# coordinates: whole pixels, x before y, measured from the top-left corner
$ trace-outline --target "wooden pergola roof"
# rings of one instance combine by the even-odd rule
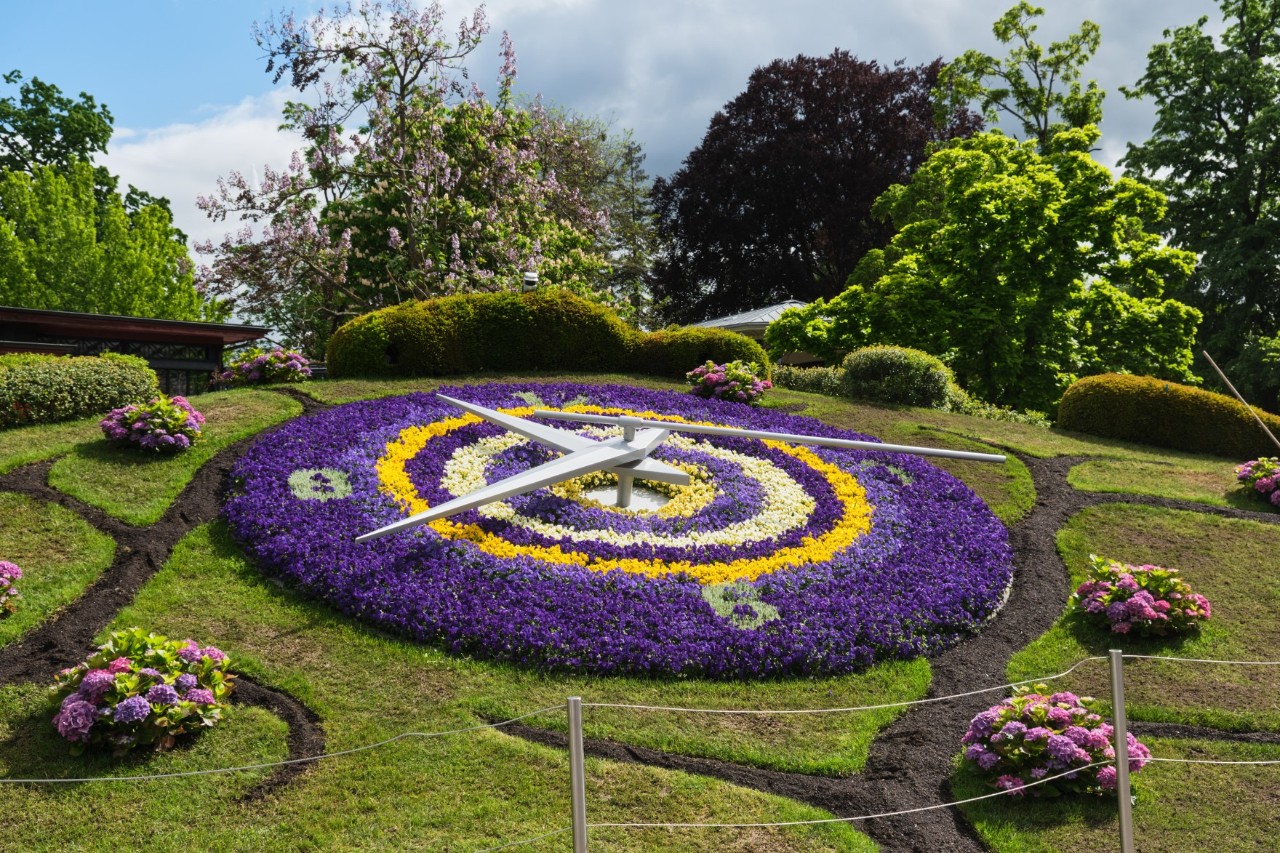
[[[221,324],[20,308],[0,306],[0,339],[19,341],[35,336],[66,338],[106,338],[165,343],[225,346],[257,339],[271,331],[267,327],[233,324]]]

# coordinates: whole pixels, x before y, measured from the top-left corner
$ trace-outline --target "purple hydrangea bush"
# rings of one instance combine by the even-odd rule
[[[16,600],[22,597],[15,587],[14,582],[22,577],[22,571],[20,567],[11,562],[0,560],[0,619],[16,611]]]
[[[1246,462],[1236,468],[1237,480],[1256,497],[1269,502],[1276,507],[1280,507],[1280,457],[1262,457]]]
[[[754,363],[745,363],[739,360],[718,365],[709,359],[705,364],[687,373],[686,380],[692,386],[691,393],[706,399],[716,399],[751,404],[757,403],[766,391],[774,386],[768,379],[761,379],[757,374],[759,367]]]
[[[312,376],[309,360],[298,352],[277,347],[271,350],[252,348],[237,354],[223,372],[214,372],[212,384],[220,388],[234,387],[242,385],[305,381]]]
[[[71,752],[78,755],[91,745],[104,746],[119,756],[136,747],[150,745],[163,751],[172,747],[179,736],[211,727],[219,721],[234,685],[227,654],[212,646],[201,647],[192,640],[178,641],[137,628],[113,632],[105,643],[81,665],[61,671],[56,677],[54,691],[60,705],[52,721],[59,734],[72,744]]]
[[[1086,618],[1110,627],[1111,632],[1146,637],[1184,633],[1198,628],[1202,622],[1211,618],[1211,605],[1204,596],[1193,591],[1189,584],[1179,576],[1177,570],[1151,565],[1134,566],[1091,554],[1088,579],[1078,587],[1071,599],[1072,607]]]
[[[985,776],[992,787],[1016,795],[1051,796],[1067,792],[1102,793],[1116,789],[1114,728],[1093,710],[1095,700],[1068,692],[1049,693],[1046,685],[1038,684],[1031,688],[1015,688],[1015,695],[975,716],[961,742],[965,745],[964,761]],[[1149,749],[1129,733],[1127,739],[1130,773],[1139,772],[1151,755]],[[1059,777],[1033,786],[1026,785],[1051,777]]]
[[[383,488],[377,464],[406,433],[441,426],[404,468],[421,498],[433,506],[452,496],[443,485],[449,465],[485,442],[503,441],[505,430],[472,420],[433,394],[413,394],[351,403],[297,419],[259,441],[235,464],[224,510],[232,531],[259,565],[352,616],[448,650],[545,670],[731,679],[848,673],[885,659],[914,657],[945,648],[979,629],[1002,604],[1013,570],[1006,529],[979,498],[958,479],[916,456],[848,449],[814,448],[813,457],[855,479],[869,508],[869,529],[822,560],[780,564],[775,570],[737,580],[733,605],[749,605],[754,615],[716,608],[715,590],[680,570],[655,576],[602,567],[609,561],[644,560],[663,566],[719,567],[805,549],[840,524],[844,507],[826,470],[752,438],[695,437],[663,445],[654,458],[698,468],[714,486],[706,503],[679,515],[625,513],[577,502],[547,489],[507,500],[507,517],[470,510],[451,519],[466,535],[445,536],[429,525],[357,545],[355,537],[406,516],[408,510]],[[652,413],[745,428],[875,441],[809,418],[682,394],[627,386],[533,383],[441,387],[441,393],[492,408],[528,409],[531,393],[548,409],[584,405],[612,412]],[[812,503],[802,524],[781,532],[765,531],[726,543],[704,543],[700,537],[751,525],[772,511],[765,483],[746,474],[754,464],[792,481]],[[519,443],[490,457],[484,477],[489,482],[547,460],[538,448]],[[330,493],[302,487],[318,472],[341,489]],[[554,561],[531,554],[538,548],[575,555],[579,562]],[[503,547],[486,551],[478,541],[485,537]]]
[[[187,449],[200,438],[206,419],[182,396],[167,397],[163,394],[142,405],[130,405],[112,410],[99,424],[106,438],[117,445],[138,447],[159,452],[175,453]]]

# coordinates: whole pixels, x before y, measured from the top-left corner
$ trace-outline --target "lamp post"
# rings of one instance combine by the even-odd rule
[[[537,289],[539,277],[537,271],[528,271],[523,274],[522,292],[531,292]]]

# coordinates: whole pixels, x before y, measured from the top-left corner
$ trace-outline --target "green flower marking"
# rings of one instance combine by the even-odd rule
[[[754,629],[779,618],[779,613],[775,606],[758,600],[758,589],[747,582],[736,581],[732,582],[702,586],[702,596],[712,607],[718,615],[729,620],[738,629]]]
[[[314,500],[325,501],[346,498],[353,492],[346,474],[339,470],[327,468],[296,469],[289,476],[287,482],[294,496],[301,500]]]

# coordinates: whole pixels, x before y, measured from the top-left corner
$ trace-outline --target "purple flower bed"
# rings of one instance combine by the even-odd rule
[[[665,515],[616,512],[565,498],[549,488],[508,501],[507,514],[472,511],[451,519],[444,532],[426,526],[357,546],[353,537],[403,517],[409,510],[386,490],[377,465],[407,429],[461,419],[461,413],[433,395],[417,394],[344,405],[294,422],[262,438],[237,464],[225,512],[236,535],[260,564],[351,615],[461,653],[557,670],[733,678],[850,672],[884,658],[912,657],[944,648],[979,626],[998,609],[1013,572],[1005,528],[964,484],[916,456],[814,448],[808,455],[741,439],[669,441],[654,457],[697,468],[715,493],[686,513]],[[555,408],[581,402],[619,412],[652,412],[729,426],[860,439],[867,437],[805,418],[682,394],[618,386],[563,384],[486,385],[444,388],[442,393],[498,409],[526,408],[529,393]],[[451,461],[504,434],[489,424],[456,423],[428,440],[402,468],[417,497],[432,505],[453,496],[442,484]],[[490,482],[547,459],[542,450],[518,444],[485,456],[483,478]],[[784,487],[805,501],[781,522],[772,492]],[[864,525],[839,548],[825,547],[850,529],[851,508],[863,508]],[[703,584],[694,575],[705,568],[717,582]],[[732,599],[732,612],[712,605]]]

